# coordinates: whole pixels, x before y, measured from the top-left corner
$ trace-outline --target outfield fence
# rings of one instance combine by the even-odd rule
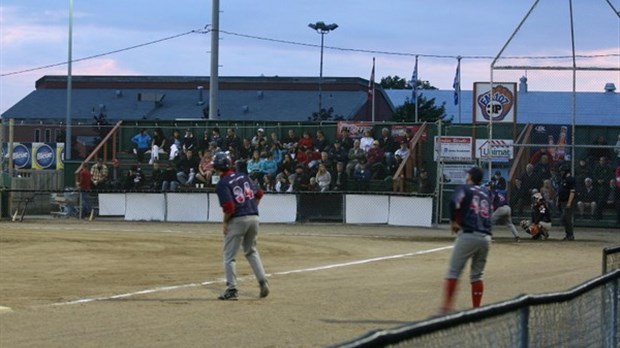
[[[581,347],[618,347],[620,343],[620,315],[619,311],[620,293],[620,245],[605,248],[603,252],[603,268],[604,274],[565,292],[536,295],[525,295],[503,302],[447,315],[420,322],[415,322],[393,329],[372,331],[354,340],[333,346],[340,348],[383,347]]]

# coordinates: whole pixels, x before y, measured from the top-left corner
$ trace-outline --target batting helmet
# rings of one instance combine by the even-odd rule
[[[213,165],[214,169],[223,171],[228,170],[231,166],[231,159],[228,153],[224,152],[218,152],[214,155],[213,160]]]

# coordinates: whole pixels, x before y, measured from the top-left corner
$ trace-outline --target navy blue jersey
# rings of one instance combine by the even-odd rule
[[[452,221],[456,221],[461,227],[464,232],[471,232],[476,231],[491,234],[491,219],[492,211],[490,195],[486,189],[480,186],[467,184],[457,187],[453,194],[452,198],[449,205],[450,211],[450,217]]]
[[[498,189],[497,189],[493,191],[493,201],[492,199],[493,205],[493,210],[495,210],[503,206],[508,205],[507,193],[506,190]]]
[[[258,202],[257,200],[261,198],[263,194],[262,190],[256,188],[255,184],[243,173],[229,171],[223,174],[216,186],[216,192],[218,196],[220,204],[224,211],[224,213],[228,213],[235,217],[251,215],[258,215]]]

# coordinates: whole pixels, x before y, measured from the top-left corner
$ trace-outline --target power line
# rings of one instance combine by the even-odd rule
[[[366,53],[380,55],[384,55],[414,57],[416,56],[428,58],[449,59],[456,59],[460,56],[463,59],[480,60],[491,60],[495,57],[489,56],[445,55],[385,51],[355,48],[348,48],[332,46],[324,46],[324,48],[334,50],[348,52]],[[80,62],[110,55],[143,47],[174,39],[191,34],[206,34],[212,32],[208,25],[202,29],[192,30],[152,41],[116,50],[72,60],[72,63]],[[258,36],[232,32],[223,30],[218,31],[223,34],[256,40],[286,44],[290,45],[310,47],[320,47],[319,45],[293,41]],[[65,62],[56,63],[7,73],[0,74],[0,77],[15,75],[69,64],[66,60]],[[525,59],[536,60],[559,59],[571,59],[574,57],[565,55],[563,56],[510,56],[502,57],[502,59]],[[575,58],[586,59],[599,58],[620,57],[620,54],[598,54],[596,55],[576,55]]]
[[[132,46],[99,54],[85,57],[77,59],[71,61],[72,63],[84,61],[130,50],[154,44],[161,42],[178,38],[189,34],[196,33],[201,33],[205,30],[193,30],[186,32],[156,40]],[[41,70],[64,65],[69,64],[66,60],[65,62],[51,64],[43,66],[32,68],[1,74],[0,77],[10,76],[34,71]]]

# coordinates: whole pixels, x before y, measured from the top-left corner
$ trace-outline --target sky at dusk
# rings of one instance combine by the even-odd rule
[[[338,23],[338,28],[324,36],[323,76],[370,78],[373,56],[376,60],[376,80],[390,75],[411,80],[416,54],[418,58],[418,77],[441,89],[451,89],[457,64],[457,56],[461,56],[461,89],[471,90],[474,82],[491,80],[491,61],[505,48],[495,65],[528,67],[573,66],[569,0],[542,0],[532,9],[535,1],[475,0],[465,1],[443,0],[399,0],[379,1],[357,0],[258,0],[220,1],[220,76],[319,76],[321,35],[307,27],[310,22]],[[208,76],[210,72],[210,45],[211,1],[185,0],[170,1],[122,0],[93,1],[73,0],[73,75],[135,75]],[[34,90],[36,80],[46,75],[67,75],[70,1],[28,0],[0,0],[0,114]],[[620,9],[620,0],[572,0],[577,66],[620,69],[620,19],[616,11]],[[493,81],[518,82],[519,77],[527,75],[530,90],[572,90],[572,71],[542,70],[533,69],[493,70]],[[620,89],[620,72],[616,70],[577,72],[577,90],[602,92],[604,84],[611,81]],[[521,29],[509,40],[521,22]]]

